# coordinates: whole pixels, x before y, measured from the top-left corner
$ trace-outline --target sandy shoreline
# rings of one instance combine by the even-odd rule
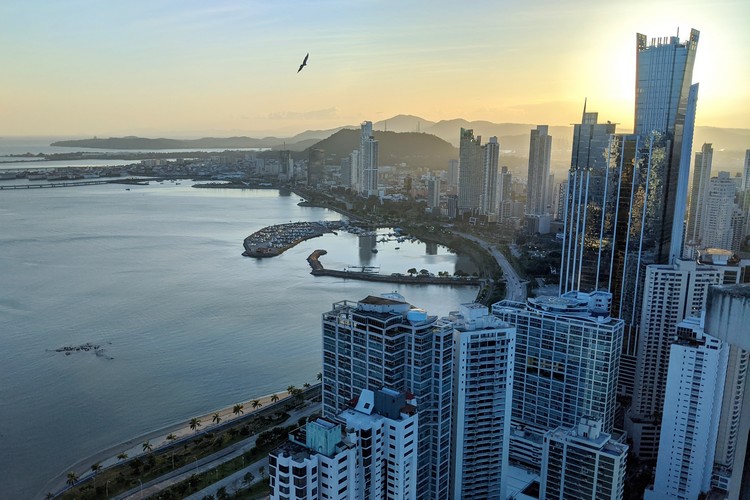
[[[169,434],[174,434],[178,440],[186,436],[193,435],[197,432],[190,429],[190,419],[166,426],[100,451],[69,466],[48,482],[36,497],[43,498],[49,492],[57,493],[66,487],[67,476],[68,472],[73,471],[77,473],[80,479],[84,479],[92,475],[91,466],[97,462],[105,469],[119,462],[117,455],[126,452],[129,458],[147,454],[143,449],[143,445],[147,440],[155,451],[171,443],[166,438]],[[212,411],[203,415],[195,416],[202,422],[199,431],[210,429],[218,425],[212,421],[213,417],[217,412],[221,420],[221,424],[253,413],[252,403],[257,400],[261,406],[257,408],[259,410],[273,403],[272,398],[275,394],[280,402],[290,396],[286,390],[239,402],[244,406],[243,413],[237,416],[233,413],[234,404],[228,407]]]

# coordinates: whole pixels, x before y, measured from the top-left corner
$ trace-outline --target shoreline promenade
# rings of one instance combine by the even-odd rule
[[[35,496],[43,499],[48,492],[58,494],[67,488],[67,475],[71,470],[79,474],[79,482],[87,479],[94,474],[91,468],[92,464],[98,463],[105,469],[122,461],[116,457],[122,453],[126,453],[129,459],[141,456],[145,456],[150,453],[143,450],[143,444],[148,441],[156,451],[163,447],[174,444],[165,438],[172,433],[176,436],[176,440],[193,437],[197,432],[190,428],[190,418],[149,432],[100,451],[90,456],[75,462],[45,484],[44,488]],[[252,403],[257,400],[261,405],[257,409],[262,409],[271,404],[274,394],[278,397],[279,404],[289,397],[289,393],[285,389],[281,391],[245,401],[237,402],[243,405],[244,414],[237,415],[233,414],[234,403],[230,406],[201,415],[196,416],[201,422],[201,430],[206,430],[236,420],[248,417],[257,410],[252,409]],[[217,412],[221,419],[220,424],[213,423],[212,418]]]

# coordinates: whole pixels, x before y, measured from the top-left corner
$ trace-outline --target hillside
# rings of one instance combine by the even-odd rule
[[[374,138],[379,141],[379,165],[384,166],[405,163],[411,167],[435,169],[447,169],[448,160],[458,158],[458,150],[449,143],[433,135],[423,133],[374,131]],[[359,148],[360,130],[342,129],[329,137],[317,143],[312,147],[324,150],[329,163],[334,163],[347,156],[354,150]]]

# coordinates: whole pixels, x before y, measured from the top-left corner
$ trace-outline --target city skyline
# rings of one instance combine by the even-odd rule
[[[750,35],[740,26],[750,10],[744,2],[732,1],[704,5],[700,2],[631,3],[613,6],[580,0],[573,2],[528,6],[485,1],[469,9],[459,4],[368,2],[355,6],[335,1],[311,4],[289,1],[272,5],[224,1],[207,6],[170,2],[153,5],[138,2],[119,6],[83,1],[65,4],[6,2],[0,8],[4,71],[0,101],[4,119],[0,135],[123,135],[288,134],[379,120],[403,113],[435,121],[457,118],[505,122],[565,125],[578,121],[583,98],[606,120],[621,123],[624,130],[632,128],[634,69],[636,32],[653,38],[677,35],[684,40],[692,27],[703,33],[692,80],[701,84],[696,124],[750,129],[750,89],[740,83],[750,79],[750,70],[739,62],[750,59]],[[296,73],[301,58],[311,53],[305,72]]]

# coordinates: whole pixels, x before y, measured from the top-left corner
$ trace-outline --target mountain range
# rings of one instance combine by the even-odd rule
[[[457,158],[458,150],[449,151],[443,141],[457,148],[461,128],[470,129],[485,142],[492,136],[497,136],[501,149],[501,163],[509,165],[513,171],[522,168],[523,162],[528,156],[529,132],[536,125],[517,123],[495,123],[487,121],[469,121],[462,119],[455,119],[433,122],[414,115],[398,115],[391,118],[373,123],[376,138],[389,144],[381,144],[381,164],[389,164],[391,160],[410,163],[431,164],[433,168],[446,168],[445,158]],[[272,137],[254,138],[245,136],[224,138],[206,137],[198,139],[181,139],[128,137],[73,140],[54,142],[53,146],[77,147],[126,150],[189,149],[209,148],[214,149],[257,148],[286,149],[302,152],[312,147],[320,148],[337,155],[345,154],[341,148],[357,147],[359,126],[351,125],[322,130],[310,130],[285,138]],[[703,143],[712,143],[714,148],[714,170],[740,171],[746,150],[750,148],[750,129],[737,129],[703,126],[696,126],[692,150],[699,150]],[[553,137],[552,170],[563,171],[569,166],[573,130],[573,126],[549,126],[549,133]],[[336,132],[349,129],[354,135],[346,134],[332,139]],[[421,136],[426,135],[442,139],[439,143]],[[617,132],[630,132],[626,128]]]

